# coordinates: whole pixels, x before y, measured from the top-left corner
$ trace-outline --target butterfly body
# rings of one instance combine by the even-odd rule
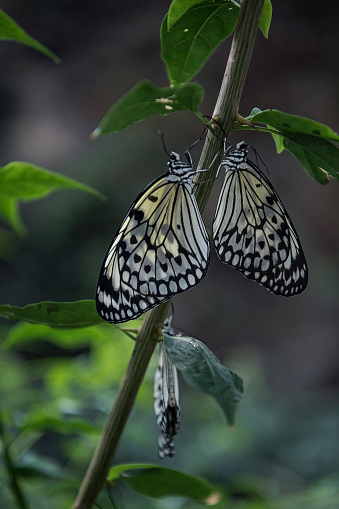
[[[180,426],[180,416],[179,393],[178,377],[176,368],[169,362],[164,352],[162,344],[159,347],[158,365],[156,370],[154,382],[154,408],[157,422],[160,432],[158,440],[159,450],[159,455],[161,458],[174,456],[174,442],[173,437],[178,433]]]
[[[167,173],[150,183],[137,198],[127,213],[105,257],[99,277],[96,302],[99,315],[104,319],[113,323],[123,322],[136,318],[149,309],[190,288],[199,282],[207,272],[210,249],[208,236],[193,193],[193,179],[197,172],[193,170],[191,156],[187,150],[187,162],[181,162],[178,154],[174,152],[169,153],[169,169]]]
[[[285,296],[294,295],[304,290],[307,284],[308,275],[306,262],[297,233],[287,212],[278,195],[267,178],[254,163],[247,158],[247,145],[241,141],[232,152],[227,153],[221,166],[225,168],[225,177],[213,222],[213,239],[218,256],[224,263],[228,263],[249,278],[255,280],[274,293]]]

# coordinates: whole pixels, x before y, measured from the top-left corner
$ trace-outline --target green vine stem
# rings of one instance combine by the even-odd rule
[[[156,344],[156,339],[166,317],[171,301],[168,301],[147,313],[136,337],[135,346],[124,377],[119,388],[113,407],[108,417],[99,443],[86,473],[74,504],[73,509],[91,509],[101,489],[105,483],[106,477],[123,431]],[[223,80],[213,116],[219,118],[224,131],[228,135],[231,129],[237,111],[253,49],[262,6],[264,0],[244,0],[240,14]],[[210,131],[206,139],[199,164],[199,168],[208,168],[221,146],[221,137],[216,137]],[[213,180],[203,185],[196,186],[196,196],[200,210],[204,209],[212,189]],[[222,155],[220,151],[220,159],[216,158],[208,173],[199,174],[199,179],[203,181],[214,178]]]
[[[2,444],[2,451],[4,463],[6,468],[9,479],[9,485],[12,492],[18,508],[21,509],[30,509],[21,490],[20,485],[17,479],[16,471],[15,466],[12,459],[9,446],[7,442],[6,435],[3,423],[0,408],[0,440]]]

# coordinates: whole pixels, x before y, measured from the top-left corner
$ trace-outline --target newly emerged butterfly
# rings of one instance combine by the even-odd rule
[[[286,296],[291,296],[300,293],[306,288],[308,279],[308,269],[302,248],[297,233],[285,208],[271,183],[255,164],[247,158],[248,148],[245,142],[239,142],[233,151],[228,150],[220,166],[225,168],[225,177],[219,198],[213,222],[213,240],[219,258],[241,272],[245,276],[256,281],[275,294]]]
[[[155,373],[154,384],[154,407],[157,423],[160,429],[160,433],[158,438],[159,452],[159,458],[174,457],[174,441],[173,437],[178,433],[180,425],[179,387],[178,382],[177,369],[169,361],[165,353],[161,342],[159,345],[158,365]]]
[[[138,317],[146,311],[195,285],[205,276],[208,266],[210,251],[209,239],[193,192],[193,180],[197,172],[193,167],[190,150],[202,137],[186,150],[187,162],[181,161],[178,153],[169,152],[168,172],[150,183],[135,200],[125,217],[107,252],[99,276],[96,298],[97,311],[102,318],[113,323],[125,322]]]

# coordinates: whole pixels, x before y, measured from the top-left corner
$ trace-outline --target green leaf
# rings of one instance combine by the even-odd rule
[[[295,134],[288,137],[284,138],[284,145],[286,149],[290,151],[313,179],[322,184],[327,184],[329,181],[328,174],[329,174],[336,179],[339,180],[339,149],[330,142],[321,138],[309,135]]]
[[[321,184],[327,184],[329,180],[327,173],[336,179],[339,179],[339,149],[332,143],[327,140],[339,141],[339,135],[326,125],[304,117],[289,114],[276,110],[268,110],[262,111],[255,109],[248,118],[253,122],[257,122],[265,124],[272,129],[283,136],[283,142],[277,142],[278,134],[272,133],[276,142],[278,151],[281,151],[282,145],[293,154],[311,177]]]
[[[201,68],[211,54],[223,40],[230,36],[234,30],[238,19],[239,12],[239,8],[231,2],[215,1],[210,0],[199,3],[188,10],[172,25],[169,25],[167,15],[165,17],[161,27],[162,57],[165,62],[171,83],[183,83],[189,81]]]
[[[243,394],[243,385],[242,378],[221,365],[219,361],[209,349],[201,342],[193,338],[182,336],[174,336],[164,333],[164,348],[167,356],[171,363],[175,365],[181,371],[186,383],[196,390],[209,395],[214,398],[221,408],[225,415],[229,425],[233,428],[235,420],[235,414]]]
[[[36,350],[35,342],[46,342],[54,344],[65,349],[69,348],[73,349],[87,345],[95,340],[100,341],[105,334],[99,329],[106,324],[82,328],[52,328],[46,325],[26,323],[27,322],[20,322],[11,327],[7,335],[4,345],[5,348],[20,347],[24,345],[29,345],[32,352]],[[114,328],[111,333],[115,333]],[[39,348],[41,351],[41,344]]]
[[[7,224],[11,226],[16,233],[21,234],[25,231],[25,226],[20,215],[19,208],[19,204],[16,198],[9,196],[4,195],[6,194],[2,194],[0,189],[0,215]]]
[[[22,233],[24,228],[21,218],[18,211],[18,201],[29,201],[42,198],[59,189],[74,189],[90,193],[102,199],[105,197],[98,191],[93,188],[73,179],[64,176],[51,171],[26,162],[11,162],[0,169],[0,213],[5,221],[12,226],[16,232]]]
[[[268,38],[268,34],[271,22],[272,16],[272,7],[271,0],[264,0],[264,3],[263,8],[261,13],[261,17],[259,23],[259,27],[265,37]]]
[[[0,316],[12,320],[21,320],[33,324],[40,324],[52,327],[64,328],[85,327],[103,323],[96,310],[95,303],[93,300],[82,300],[73,302],[42,302],[28,305],[24,307],[20,307],[5,305],[0,305]]]
[[[305,117],[285,113],[278,110],[271,109],[262,111],[247,118],[252,122],[257,122],[272,126],[278,131],[282,132],[284,135],[288,135],[292,133],[297,134],[306,134],[319,137],[330,140],[339,142],[339,135],[336,133],[329,127],[323,124]]]
[[[169,87],[161,88],[156,87],[150,82],[145,80],[138,83],[117,102],[109,110],[93,133],[92,137],[119,131],[129,126],[134,122],[140,121],[153,114],[167,115],[174,112],[186,110],[196,111],[203,98],[204,92],[202,87],[197,83],[182,84]]]
[[[130,470],[137,470],[152,469],[157,468],[159,467],[155,464],[141,463],[133,463],[129,464],[124,464],[116,465],[110,468],[107,478],[112,481],[121,478],[123,473]]]
[[[50,58],[56,63],[60,62],[60,59],[56,55],[43,45],[33,38],[28,35],[20,26],[16,24],[14,20],[10,17],[0,8],[0,39],[13,41],[21,43],[29,46],[39,51],[45,55]]]
[[[175,470],[166,468],[161,468],[153,465],[134,464],[130,465],[119,465],[110,470],[108,478],[114,480],[118,478],[122,479],[133,489],[138,492],[150,497],[157,498],[168,496],[185,496],[203,502],[207,502],[210,497],[214,496],[220,500],[221,496],[219,492],[211,485],[204,480],[196,477],[190,476]]]
[[[170,30],[173,26],[179,19],[181,17],[185,14],[187,10],[198,4],[202,3],[206,0],[173,0],[171,3],[168,14],[167,21],[167,29]]]

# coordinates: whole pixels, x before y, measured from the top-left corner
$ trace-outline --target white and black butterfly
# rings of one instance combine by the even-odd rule
[[[271,183],[255,164],[247,158],[248,148],[245,142],[239,142],[233,151],[225,150],[225,157],[220,166],[225,168],[225,177],[219,198],[213,222],[213,240],[218,255],[222,262],[229,264],[247,277],[256,281],[275,294],[286,296],[292,296],[302,292],[306,288],[308,280],[308,270],[304,254],[297,233],[285,208]]]
[[[113,323],[125,322],[138,317],[146,311],[197,284],[206,274],[209,262],[210,248],[209,240],[193,191],[193,180],[198,171],[193,169],[190,150],[201,138],[186,150],[187,163],[182,161],[176,152],[169,152],[168,172],[150,183],[135,200],[125,217],[106,254],[99,276],[96,298],[97,311],[102,318]]]
[[[176,367],[170,363],[164,351],[162,342],[158,347],[158,365],[156,369],[154,380],[154,407],[157,423],[160,429],[160,433],[158,438],[159,452],[159,458],[174,457],[174,436],[178,433],[180,426],[180,415],[179,392],[178,376]],[[164,326],[164,330],[169,333],[174,333],[170,328],[169,320]]]

